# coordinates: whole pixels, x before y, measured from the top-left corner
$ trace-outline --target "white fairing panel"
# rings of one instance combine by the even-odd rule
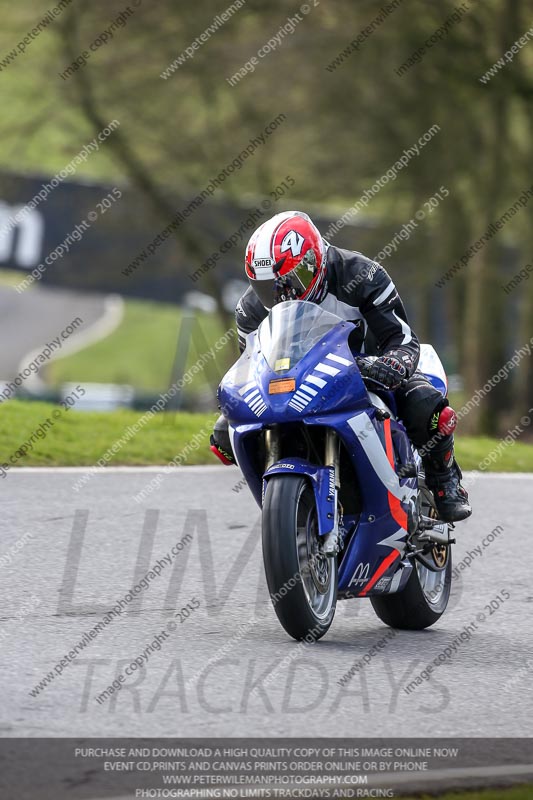
[[[433,385],[445,396],[447,392],[447,379],[445,371],[441,361],[433,346],[429,344],[421,344],[420,349],[420,357],[417,369],[428,377]]]
[[[386,452],[379,436],[372,422],[367,413],[363,412],[347,420],[348,424],[356,435],[372,467],[383,484],[392,495],[403,502],[416,498],[417,490],[405,485],[401,486],[399,477],[389,462]]]

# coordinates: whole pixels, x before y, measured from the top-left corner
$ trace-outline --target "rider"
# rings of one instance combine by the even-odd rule
[[[439,516],[448,523],[463,520],[471,514],[467,493],[460,483],[462,475],[454,456],[453,431],[458,420],[448,401],[417,368],[420,352],[419,341],[408,323],[404,307],[393,282],[383,267],[359,253],[338,248],[325,241],[307,214],[293,211],[278,214],[260,226],[251,237],[246,250],[245,269],[250,285],[236,305],[236,319],[240,350],[244,351],[246,335],[255,330],[273,305],[281,301],[302,299],[319,304],[324,309],[355,324],[357,332],[352,347],[362,353],[379,357],[363,364],[362,373],[394,391],[398,413],[412,442],[421,452],[428,486],[433,492]],[[217,420],[211,442],[213,452],[225,463],[235,463],[228,434],[227,420],[222,416]]]

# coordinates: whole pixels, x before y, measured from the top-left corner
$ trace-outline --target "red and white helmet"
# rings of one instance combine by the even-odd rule
[[[327,247],[320,233],[307,214],[297,211],[291,211],[278,214],[260,226],[251,237],[246,249],[245,270],[252,288],[266,308],[270,308],[279,302],[287,300],[304,300],[320,302],[325,292],[326,260]]]

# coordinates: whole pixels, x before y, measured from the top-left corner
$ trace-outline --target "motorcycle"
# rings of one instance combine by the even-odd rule
[[[432,494],[426,487],[421,459],[397,417],[393,393],[363,375],[370,356],[351,351],[350,336],[357,326],[306,301],[289,301],[275,305],[256,331],[247,336],[245,351],[221,381],[218,394],[221,411],[228,420],[233,453],[255,499],[262,510],[262,547],[267,584],[277,617],[287,633],[297,640],[321,639],[333,622],[337,600],[368,597],[379,619],[393,628],[422,629],[434,624],[446,610],[450,594],[452,567],[452,525],[439,520]],[[446,375],[433,347],[422,344],[419,368],[444,395],[446,391]]]

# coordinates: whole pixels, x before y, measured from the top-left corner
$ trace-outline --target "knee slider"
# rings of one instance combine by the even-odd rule
[[[457,425],[458,419],[456,413],[448,403],[438,414],[436,426],[437,432],[443,436],[447,436],[453,434]]]

